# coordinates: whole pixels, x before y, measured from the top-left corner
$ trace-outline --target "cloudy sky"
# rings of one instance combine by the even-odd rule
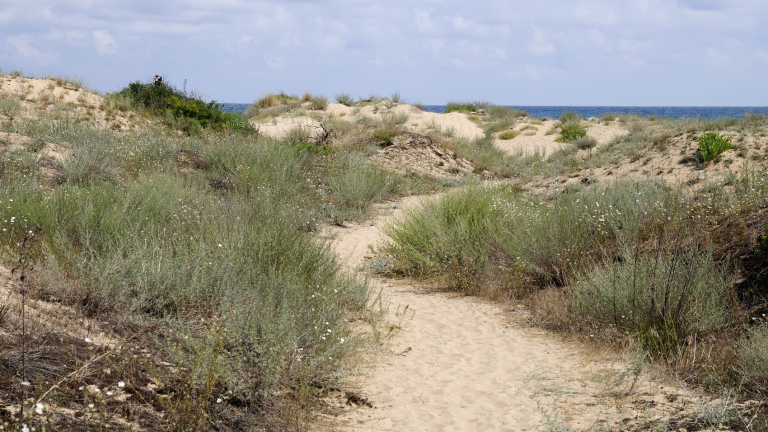
[[[449,100],[482,100],[513,105],[651,105],[768,106],[768,1],[762,0],[384,0],[276,0],[272,1],[210,0],[113,1],[105,0],[0,0],[0,67],[5,71],[17,69],[29,74],[62,74],[81,77],[99,91],[116,91],[129,82],[161,74],[180,86],[187,79],[187,88],[200,91],[212,100],[247,103],[268,91],[300,93],[308,90],[331,97],[342,90],[355,96],[401,94],[406,101],[440,105]]]

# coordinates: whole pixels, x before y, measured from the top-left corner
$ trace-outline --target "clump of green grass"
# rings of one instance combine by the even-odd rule
[[[468,102],[460,102],[450,101],[446,104],[446,108],[444,113],[457,112],[463,112],[467,113],[471,112],[475,110],[475,104]]]
[[[507,130],[503,132],[502,132],[498,135],[499,139],[504,140],[509,140],[514,138],[520,135],[520,131],[514,130]]]
[[[449,278],[448,282],[456,289],[469,290],[475,288],[488,262],[487,251],[495,230],[493,226],[499,220],[498,211],[493,205],[493,195],[480,188],[471,188],[465,191],[458,191],[438,200],[425,203],[420,209],[408,212],[404,219],[385,228],[385,232],[391,240],[383,246],[382,251],[396,258],[393,272],[416,277],[442,276]]]
[[[731,143],[732,139],[731,137],[725,137],[715,132],[708,132],[701,135],[698,140],[700,152],[704,161],[708,162],[714,159],[725,151],[733,147]]]
[[[333,217],[349,220],[356,220],[365,215],[368,208],[372,203],[385,199],[393,195],[400,186],[400,180],[396,175],[372,164],[359,155],[351,154],[345,154],[340,158],[328,179],[328,183],[335,197],[338,201],[339,214]]]

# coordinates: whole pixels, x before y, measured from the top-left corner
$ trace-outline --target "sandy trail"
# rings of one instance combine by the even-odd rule
[[[606,386],[598,378],[616,377],[626,363],[596,358],[576,343],[563,341],[560,337],[525,325],[525,309],[496,304],[460,295],[430,292],[418,288],[412,281],[375,278],[371,281],[375,288],[382,288],[385,302],[389,302],[389,322],[402,325],[376,360],[374,369],[366,375],[353,378],[351,384],[369,398],[375,408],[346,408],[338,418],[342,422],[341,431],[521,431],[543,430],[549,423],[542,413],[548,413],[551,426],[555,407],[559,422],[576,429],[613,426],[652,414],[637,406],[654,406],[661,411],[667,411],[665,404],[672,399],[677,399],[677,391],[644,378],[639,385],[640,392],[624,398],[595,396]],[[403,208],[418,205],[419,197],[410,197],[397,205],[387,204],[375,219],[365,224],[333,229],[336,250],[349,267],[357,269],[383,237],[382,228],[390,220],[399,216]],[[396,314],[407,305],[410,312],[403,317]],[[556,405],[554,401],[558,395],[563,396]]]

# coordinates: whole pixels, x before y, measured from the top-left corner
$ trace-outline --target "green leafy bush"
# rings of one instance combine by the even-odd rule
[[[503,140],[507,140],[512,139],[516,137],[520,134],[520,132],[515,130],[506,130],[508,131],[501,132],[499,135],[499,139]]]
[[[556,140],[557,142],[570,143],[575,141],[586,136],[587,132],[578,122],[573,122],[571,123],[564,123],[561,127],[561,134]]]
[[[699,147],[703,160],[707,162],[712,160],[725,151],[732,148],[731,137],[724,137],[714,131],[702,134],[699,138]]]
[[[153,114],[164,119],[169,123],[183,130],[189,134],[193,134],[199,128],[208,128],[216,130],[221,130],[226,127],[242,130],[248,128],[248,123],[232,114],[221,110],[223,104],[212,101],[207,103],[193,95],[188,95],[184,92],[180,91],[169,85],[144,84],[139,82],[133,82],[116,94],[130,99],[132,103],[143,107]]]

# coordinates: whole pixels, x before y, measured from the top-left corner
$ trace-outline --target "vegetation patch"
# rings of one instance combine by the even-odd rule
[[[557,142],[570,143],[575,141],[586,136],[588,132],[577,122],[571,122],[569,123],[565,123],[561,125],[561,134],[556,139]]]
[[[243,130],[247,128],[247,124],[242,117],[222,110],[223,105],[212,101],[206,103],[199,96],[180,91],[169,84],[160,84],[134,82],[116,93],[130,100],[132,104],[141,107],[156,116],[165,119],[170,124],[178,127],[191,135],[201,128],[208,128],[219,131],[225,128]]]
[[[708,132],[701,135],[698,140],[700,153],[704,161],[708,162],[714,159],[726,150],[733,148],[731,143],[732,139],[731,137],[725,137],[715,132]]]
[[[501,132],[498,137],[502,140],[509,140],[514,138],[520,135],[520,131],[514,130],[506,130],[508,131]]]

